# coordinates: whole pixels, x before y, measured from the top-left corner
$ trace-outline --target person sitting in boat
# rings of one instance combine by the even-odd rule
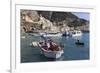
[[[49,50],[48,49],[47,41],[45,40],[42,45],[42,46],[45,50]]]
[[[59,46],[50,39],[49,42],[49,46],[50,44],[49,50],[56,51],[60,50],[59,49]]]
[[[80,45],[83,46],[84,44],[84,43],[79,41],[78,39],[77,42],[75,42],[76,45]]]
[[[79,40],[76,41],[79,43]]]

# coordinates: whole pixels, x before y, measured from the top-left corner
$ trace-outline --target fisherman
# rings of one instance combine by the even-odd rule
[[[47,41],[45,39],[42,47],[46,50],[48,50]]]
[[[49,41],[50,48],[49,49],[53,51],[58,51],[59,50],[59,46],[55,43],[54,43],[52,39],[47,40]]]
[[[79,40],[76,41],[79,43]]]

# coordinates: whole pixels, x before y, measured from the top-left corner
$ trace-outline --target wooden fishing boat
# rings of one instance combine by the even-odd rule
[[[38,43],[39,46],[41,50],[42,54],[44,54],[46,57],[51,58],[56,58],[56,59],[61,57],[64,52],[62,48],[60,47],[59,46],[59,50],[55,50],[53,51],[46,47],[45,47],[40,43]]]

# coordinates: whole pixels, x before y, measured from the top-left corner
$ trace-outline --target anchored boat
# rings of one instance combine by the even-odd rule
[[[75,44],[80,46],[84,46],[84,42],[80,42],[78,39],[76,43],[75,41]]]
[[[61,33],[57,33],[51,32],[53,33],[40,33],[40,36],[47,37],[59,37],[63,35]]]
[[[64,52],[62,48],[59,46],[57,49],[59,50],[51,50],[48,48],[43,46],[45,45],[42,45],[43,41],[42,43],[38,43],[39,46],[41,50],[42,54],[43,54],[47,57],[50,58],[56,58],[56,59],[61,57]],[[55,48],[54,47],[54,49],[55,49]]]
[[[82,36],[82,31],[74,30],[75,31],[70,31],[70,35],[73,37],[78,36]]]

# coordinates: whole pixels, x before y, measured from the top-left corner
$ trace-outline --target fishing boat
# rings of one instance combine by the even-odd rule
[[[66,32],[62,33],[62,36],[64,37],[71,36],[69,32]]]
[[[60,49],[56,51],[55,49],[55,51],[49,50],[49,48],[42,47],[44,46],[40,43],[38,43],[39,46],[41,50],[42,54],[45,54],[43,55],[49,58],[55,58],[56,59],[61,57],[64,52],[62,48],[61,50],[61,47],[58,48]]]
[[[70,31],[70,35],[73,37],[80,36],[82,36],[82,31],[74,30],[75,31]]]
[[[40,36],[47,37],[58,37],[62,36],[62,34],[58,32],[57,33],[53,32],[48,32],[50,33],[40,33]]]

